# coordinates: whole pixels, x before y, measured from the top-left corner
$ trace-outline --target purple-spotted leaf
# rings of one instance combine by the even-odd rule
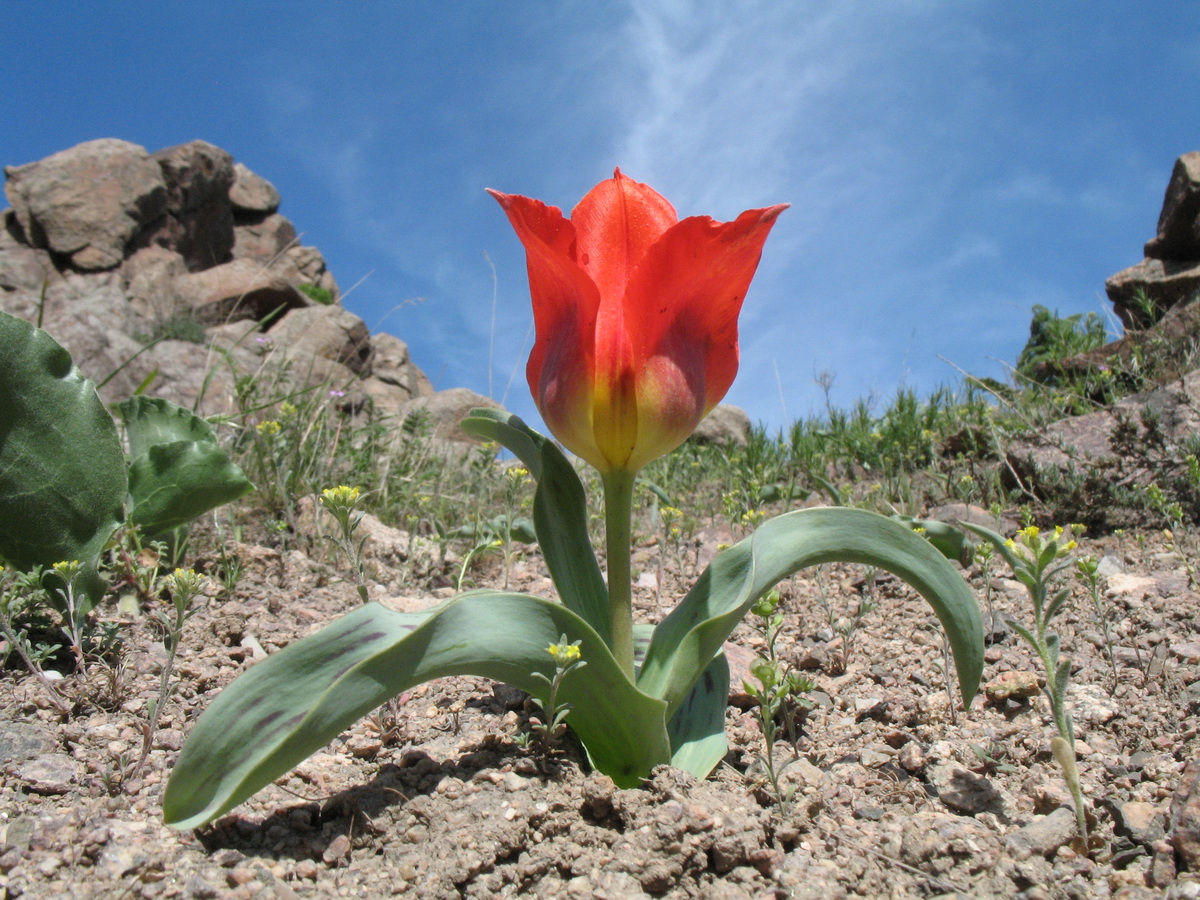
[[[766,522],[751,536],[719,554],[684,599],[657,627],[638,677],[638,686],[647,694],[667,699],[673,716],[730,633],[758,598],[780,581],[807,566],[834,561],[865,564],[894,573],[918,591],[933,608],[950,640],[964,701],[968,704],[978,688],[983,662],[983,630],[974,596],[957,571],[930,543],[903,524],[868,511],[840,507],[808,509],[785,514]]]
[[[173,770],[163,801],[165,822],[179,828],[195,827],[212,820],[287,772],[371,710],[410,687],[438,677],[468,673],[512,684],[545,701],[548,685],[532,673],[554,674],[554,663],[546,648],[566,634],[568,641],[578,640],[586,668],[565,678],[557,700],[572,707],[567,721],[587,748],[593,764],[621,786],[634,786],[656,765],[671,761],[671,747],[665,723],[666,703],[639,692],[622,673],[602,639],[582,619],[558,603],[525,595],[483,591],[464,594],[422,613],[397,613],[372,602],[252,667],[217,697],[195,726]]]

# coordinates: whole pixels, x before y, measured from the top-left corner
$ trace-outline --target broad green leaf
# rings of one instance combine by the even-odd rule
[[[723,760],[728,748],[725,732],[725,714],[728,704],[730,688],[730,674],[727,660],[723,651],[715,656],[669,719],[668,728],[673,752],[671,764],[704,779]]]
[[[531,429],[518,417],[502,410],[475,409],[460,423],[463,430],[474,436],[498,442],[517,456],[537,481],[534,503],[534,524],[540,548],[562,602],[581,617],[608,641],[610,633],[607,587],[591,547],[585,494],[578,476],[567,459],[551,440]]]
[[[126,427],[130,458],[135,459],[147,452],[151,446],[186,441],[217,444],[217,436],[210,423],[192,412],[165,399],[140,396],[134,396],[117,405]]]
[[[80,560],[83,591],[93,603],[105,589],[96,569],[101,552],[115,529],[123,522],[126,487],[125,462],[115,425],[91,383],[75,367],[70,356],[49,334],[18,318],[0,312],[0,454],[0,555],[15,567],[26,570],[68,560]]]
[[[239,498],[253,489],[253,485],[216,443],[178,441],[173,443],[156,444],[131,462],[129,470],[129,491],[133,506],[130,518],[149,536],[155,536],[187,524],[202,514]]]
[[[728,746],[725,731],[725,717],[730,691],[730,674],[727,659],[722,649],[711,661],[684,700],[674,712],[667,724],[672,750],[671,765],[704,779],[725,756]],[[652,641],[655,625],[634,624],[634,661],[635,673],[639,671]]]
[[[964,702],[969,703],[977,690],[983,663],[983,636],[978,607],[969,588],[947,560],[925,540],[900,523],[868,511],[845,508],[815,508],[782,515],[763,524],[754,534],[718,555],[686,597],[657,628],[637,682],[643,692],[666,699],[673,714],[738,622],[760,596],[782,579],[807,566],[836,561],[865,564],[890,571],[909,583],[929,602],[946,631],[953,651]]]
[[[132,503],[131,521],[139,525],[148,536],[156,536],[185,525],[204,513],[241,497],[254,487],[219,445],[212,425],[193,413],[165,399],[136,396],[119,404],[119,410],[125,422],[130,448],[129,491]]]
[[[422,613],[397,613],[372,602],[256,665],[225,689],[197,722],[173,770],[163,801],[165,822],[179,828],[194,827],[215,818],[283,774],[329,742],[360,717],[407,688],[438,677],[467,673],[510,683],[545,701],[549,687],[530,673],[553,674],[553,662],[546,648],[565,634],[568,641],[578,640],[587,668],[563,681],[558,700],[572,706],[567,722],[584,743],[595,765],[624,787],[634,786],[656,765],[670,762],[671,750],[665,724],[665,702],[640,693],[623,674],[599,635],[576,615],[556,602],[524,595],[482,591],[464,594]]]

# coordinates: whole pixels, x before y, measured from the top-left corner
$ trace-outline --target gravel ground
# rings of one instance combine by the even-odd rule
[[[56,682],[78,702],[70,717],[57,714],[38,681],[12,668],[0,680],[0,887],[3,896],[48,898],[337,896],[686,898],[995,897],[1068,898],[1200,897],[1200,683],[1200,624],[1184,561],[1151,532],[1082,543],[1081,551],[1105,558],[1105,593],[1116,636],[1116,674],[1082,589],[1058,628],[1074,665],[1070,698],[1077,726],[1079,766],[1094,822],[1090,858],[1071,848],[1075,815],[1050,749],[1049,709],[1038,694],[1035,661],[998,614],[1029,618],[1024,590],[1001,575],[991,577],[996,618],[986,658],[987,691],[963,712],[947,693],[941,635],[925,602],[890,576],[866,585],[861,568],[830,566],[784,585],[782,657],[818,683],[796,745],[777,747],[783,758],[798,757],[785,773],[791,802],[777,803],[759,776],[762,739],[746,697],[736,690],[727,713],[731,752],[706,782],[664,767],[642,789],[622,790],[588,768],[569,739],[553,754],[530,752],[515,742],[534,711],[519,691],[481,679],[453,678],[418,687],[210,826],[180,833],[161,825],[161,790],[192,723],[221,688],[257,660],[354,608],[356,593],[334,566],[298,551],[235,544],[246,570],[233,599],[211,603],[190,622],[176,668],[180,687],[166,708],[143,770],[122,780],[120,770],[140,753],[147,704],[156,692],[165,652],[144,619],[126,623],[124,669]],[[654,620],[696,575],[690,559],[659,571],[659,551],[648,545],[635,554],[640,616]],[[395,608],[418,609],[448,595],[448,587],[406,594],[400,582],[415,566],[394,557],[371,559],[372,596]],[[550,595],[550,585],[536,553],[517,560],[509,574],[515,588]],[[744,624],[729,644],[736,686],[762,640]],[[879,601],[848,643],[831,625],[843,618],[866,589]],[[504,580],[494,561],[476,574],[481,587]],[[695,556],[705,559],[727,535],[712,532]],[[966,570],[984,609],[985,588],[978,570]]]

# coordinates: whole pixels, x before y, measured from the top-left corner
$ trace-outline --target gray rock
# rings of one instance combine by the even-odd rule
[[[1150,296],[1161,310],[1166,310],[1193,298],[1200,289],[1200,262],[1190,261],[1167,261],[1147,257],[1141,262],[1109,277],[1105,283],[1105,289],[1116,313],[1126,327],[1143,324],[1132,304],[1133,299],[1139,292]]]
[[[339,306],[331,305],[292,310],[266,333],[279,346],[285,348],[290,356],[314,356],[338,362],[357,374],[369,374],[371,348],[369,331],[361,319]]]
[[[292,223],[285,217],[276,213],[256,221],[244,224],[236,224],[233,229],[234,239],[232,254],[235,259],[251,259],[269,263],[289,248],[296,245],[298,238],[297,233]]]
[[[926,774],[927,782],[936,792],[940,800],[951,810],[969,815],[975,815],[984,811],[1002,812],[1004,804],[1002,796],[989,780],[953,763],[945,763],[928,767]]]
[[[228,192],[230,202],[237,213],[272,214],[278,209],[281,199],[278,191],[269,181],[253,172],[240,162],[234,165],[234,181]]]
[[[68,257],[71,265],[80,270],[108,269],[119,265],[132,238],[143,227],[166,213],[167,191],[160,166],[138,145],[114,139],[100,139],[79,145],[36,162],[6,168],[7,181],[5,190],[17,219],[32,246],[46,248]]]
[[[1010,852],[1018,858],[1026,858],[1030,855],[1048,856],[1069,843],[1076,837],[1077,830],[1074,810],[1062,806],[1049,815],[1038,817],[1006,838],[1005,843]]]
[[[1114,823],[1116,832],[1148,848],[1165,836],[1164,817],[1162,813],[1154,804],[1142,801],[1129,801],[1118,805],[1113,804],[1111,808],[1114,815]]]
[[[285,277],[273,268],[268,268],[248,260],[234,260],[201,272],[190,273],[177,279],[175,283],[180,302],[195,313],[202,322],[213,324],[244,319],[261,320],[273,314],[306,307],[308,302]]]
[[[739,407],[729,404],[719,404],[701,421],[691,436],[691,440],[702,443],[711,443],[719,445],[743,447],[747,445],[752,426],[747,413]]]
[[[58,276],[46,253],[34,249],[21,240],[22,232],[14,212],[10,209],[0,213],[0,290],[9,291],[21,289],[37,293],[47,279]]]
[[[68,793],[79,780],[82,774],[82,765],[65,753],[60,752],[41,753],[33,758],[10,763],[8,770],[10,776],[24,783],[28,790],[38,794],[49,795]]]
[[[402,411],[407,415],[428,415],[433,437],[438,440],[459,443],[479,443],[476,439],[462,431],[460,422],[475,407],[502,408],[490,399],[464,388],[453,388],[427,396],[416,398],[402,405]]]
[[[194,141],[158,151],[152,155],[161,167],[168,193],[167,214],[139,239],[142,244],[156,243],[171,247],[183,256],[190,270],[197,271],[228,261],[233,244],[233,212],[228,193],[234,181],[233,159],[227,152],[204,141]]]
[[[381,333],[374,336],[370,361],[370,372],[383,383],[399,388],[410,397],[428,396],[435,392],[426,375],[412,362],[407,344],[399,338],[386,333]]]
[[[1144,253],[1148,257],[1164,260],[1200,260],[1200,152],[1192,152],[1179,157],[1175,163],[1171,178],[1167,187],[1155,237],[1145,245]]]

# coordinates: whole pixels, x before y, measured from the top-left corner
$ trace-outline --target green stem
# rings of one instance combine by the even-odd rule
[[[634,473],[615,469],[602,475],[605,503],[606,544],[611,650],[618,664],[632,682],[634,673],[633,660],[631,556],[631,528]]]

